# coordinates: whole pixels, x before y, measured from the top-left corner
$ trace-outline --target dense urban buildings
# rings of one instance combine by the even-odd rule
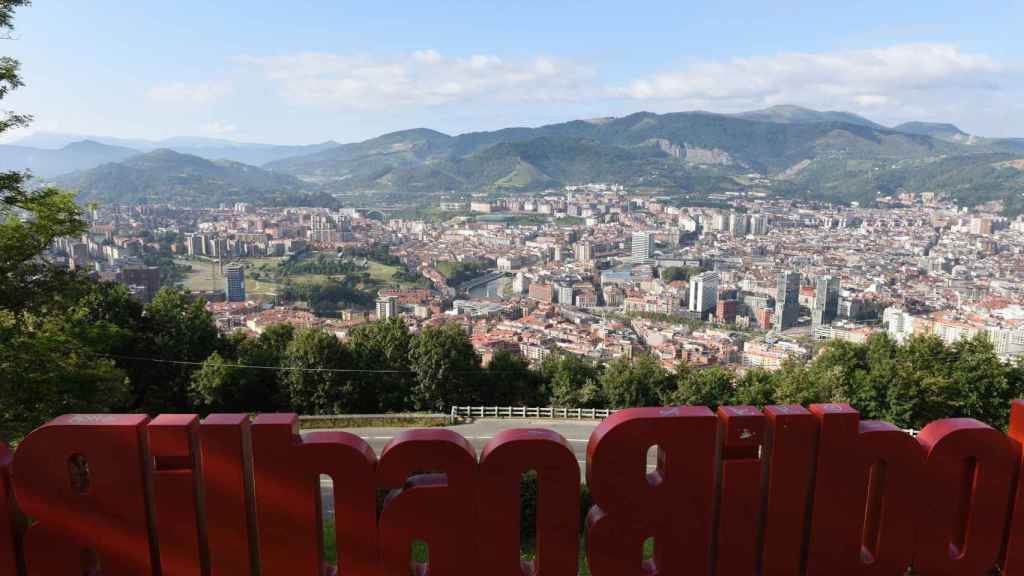
[[[460,324],[484,359],[497,350],[512,350],[533,362],[557,351],[600,362],[650,351],[668,368],[681,365],[777,368],[786,357],[811,355],[821,340],[865,341],[873,333],[886,332],[899,342],[918,334],[933,334],[950,343],[979,334],[988,336],[1004,359],[1024,354],[1024,220],[968,211],[923,195],[888,199],[874,208],[795,203],[782,199],[722,196],[728,208],[688,207],[609,185],[596,184],[537,194],[487,199],[442,205],[442,218],[385,217],[360,209],[225,207],[218,209],[191,209],[166,206],[107,207],[99,209],[87,235],[57,241],[50,257],[103,278],[124,283],[141,302],[151,300],[159,284],[181,284],[208,301],[221,329],[260,332],[275,323],[322,327],[344,339],[353,327],[378,319],[402,318],[413,330],[444,323]]]

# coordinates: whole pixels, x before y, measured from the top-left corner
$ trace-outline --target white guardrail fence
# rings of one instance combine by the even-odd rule
[[[453,406],[450,413],[451,419],[463,418],[534,418],[592,420],[603,420],[618,410],[605,409],[583,409],[544,407],[519,407],[509,406],[505,407],[491,406]],[[904,432],[916,437],[919,431],[912,429],[903,429]]]
[[[562,419],[582,419],[600,420],[609,417],[616,410],[602,409],[588,409],[541,407],[521,407],[509,406],[505,407],[493,406],[452,406],[451,411],[451,417],[484,418],[539,418]]]

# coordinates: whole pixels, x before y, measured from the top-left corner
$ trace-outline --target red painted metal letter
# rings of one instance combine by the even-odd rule
[[[816,481],[807,565],[807,576],[845,575],[900,576],[905,574],[912,560],[919,488],[924,462],[924,452],[912,436],[890,424],[874,421],[860,421],[858,412],[845,404],[823,404],[810,406],[820,425]]]
[[[383,450],[378,468],[378,479],[381,487],[395,489],[386,500],[380,520],[381,566],[383,574],[391,575],[408,574],[411,566],[419,573],[435,574],[439,576],[472,576],[488,573],[480,568],[477,550],[479,539],[487,536],[479,534],[476,504],[478,485],[478,470],[475,451],[462,436],[449,429],[407,431],[396,436]],[[422,540],[429,548],[429,566],[412,566],[411,547],[415,540]]]
[[[200,459],[198,453],[198,416],[174,413],[157,416],[147,427],[152,465],[152,477],[156,532],[159,543],[162,576],[201,576],[207,554],[204,522]]]
[[[767,419],[766,445],[769,462],[761,563],[764,576],[792,576],[800,573],[804,533],[807,496],[810,489],[811,469],[818,425],[810,412],[798,405],[778,405],[764,408]]]
[[[520,562],[520,481],[523,473],[533,470],[537,473],[538,493],[536,529],[538,558],[529,564],[525,573],[538,576],[559,576],[576,574],[578,561],[580,476],[576,459],[564,438],[552,430],[540,429],[521,429],[501,431],[484,449],[480,465],[480,509],[487,512],[480,515],[480,559],[488,565],[480,572],[496,576],[522,576],[524,572]]]
[[[762,461],[760,451],[764,437],[764,417],[757,408],[750,406],[721,407],[717,410],[720,421],[721,465],[718,505],[718,523],[716,553],[716,576],[750,576],[755,574],[758,551],[759,523],[762,503],[761,490]]]
[[[22,511],[35,522],[27,530],[24,540],[25,562],[29,576],[53,576],[67,574],[89,574],[101,566],[103,576],[135,576],[155,573],[154,555],[151,551],[145,484],[145,427],[148,417],[143,415],[67,415],[58,418],[31,433],[19,446],[13,462],[13,486],[16,499]]]
[[[709,571],[717,423],[715,416],[705,407],[630,408],[616,413],[601,423],[591,436],[588,446],[587,478],[595,505],[587,515],[589,569],[596,576],[631,576],[654,572],[662,574],[704,574]],[[642,548],[646,538],[654,538],[654,564],[645,566],[642,560]],[[658,446],[658,464],[653,472],[647,473],[647,451],[653,445]]]
[[[6,444],[0,441],[0,574],[13,575],[19,573],[19,543],[17,539],[18,522],[19,522],[10,485],[10,467],[12,455]]]
[[[931,423],[920,432],[918,438],[927,453],[925,482],[919,487],[923,500],[918,518],[918,535],[914,563],[916,571],[924,575],[973,576],[987,573],[998,562],[1011,500],[1011,481],[1014,471],[1014,455],[1010,440],[994,429],[973,419],[948,419]]]
[[[321,432],[298,436],[298,418],[293,414],[268,414],[259,416],[253,424],[254,478],[262,576],[285,576],[327,573],[333,569],[324,564],[320,488],[320,475],[329,475],[334,481],[334,493],[336,542],[340,573],[353,576],[376,575],[377,559],[374,471],[376,459],[370,446],[357,436],[342,432]]]
[[[251,455],[249,416],[244,414],[214,414],[204,419],[200,427],[203,460],[202,467],[205,487],[210,569],[211,575],[227,574],[243,576],[253,575],[255,549],[251,548],[251,538],[255,538],[255,520],[249,487]]]

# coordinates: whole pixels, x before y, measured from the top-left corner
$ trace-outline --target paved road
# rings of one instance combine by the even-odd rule
[[[581,421],[514,419],[481,419],[474,422],[446,427],[464,436],[477,451],[478,455],[486,444],[500,432],[508,429],[531,428],[541,428],[550,429],[562,435],[568,442],[581,466],[585,464],[586,447],[591,433],[597,426],[598,421]],[[357,435],[367,441],[379,457],[385,446],[392,438],[408,428],[354,428],[344,430]]]

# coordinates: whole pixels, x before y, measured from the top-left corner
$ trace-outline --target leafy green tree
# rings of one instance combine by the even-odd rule
[[[53,265],[41,255],[57,238],[78,235],[85,231],[85,224],[71,194],[49,187],[30,187],[28,173],[0,172],[0,436],[17,437],[48,419],[65,412],[103,412],[125,403],[125,376],[110,359],[98,355],[76,337],[83,326],[75,321],[83,315],[80,306],[73,310],[75,294],[84,288],[84,279],[77,274]],[[0,56],[0,100],[22,85],[18,60]],[[28,0],[0,0],[0,37],[10,37],[16,8],[28,5]],[[10,112],[0,113],[0,133],[29,124],[30,117]],[[95,327],[94,336],[110,324]]]
[[[291,409],[306,414],[342,414],[357,411],[357,391],[348,373],[334,371],[352,368],[352,362],[347,350],[335,336],[320,329],[300,329],[287,347],[283,363],[284,371],[283,384],[288,393]]]
[[[480,360],[466,334],[458,325],[449,323],[439,327],[427,326],[413,339],[409,355],[410,365],[416,376],[416,383],[412,393],[413,404],[416,409],[443,411],[454,405],[465,405],[474,404],[479,401]]]
[[[232,346],[236,351],[236,360],[226,359],[217,351],[213,352],[192,376],[189,391],[189,395],[195,409],[202,412],[262,412],[286,409],[289,401],[280,390],[281,370],[286,350],[294,335],[293,326],[286,324],[271,325],[256,338],[243,337]]]
[[[547,394],[543,390],[543,378],[540,374],[531,370],[528,362],[521,356],[505,350],[498,350],[494,355],[484,372],[480,390],[480,403],[489,406],[533,406],[545,403]]]
[[[7,170],[0,173],[0,310],[23,310],[48,299],[48,294],[60,288],[68,274],[38,256],[59,237],[76,235],[85,231],[85,224],[71,194],[63,192],[51,187],[31,188],[27,186],[29,174]],[[0,57],[0,100],[23,85],[19,72],[19,61],[9,57]],[[0,0],[0,36],[8,38],[13,28],[14,9],[28,4],[28,0]],[[0,115],[0,133],[26,125],[32,120],[29,116],[6,112]]]
[[[660,276],[663,281],[667,283],[679,280],[688,280],[692,275],[700,271],[689,267],[667,267],[661,270]]]
[[[792,359],[787,359],[783,364],[781,369],[774,373],[776,401],[781,404],[800,404],[805,406],[815,403],[829,402],[833,400],[825,393],[812,376],[806,364]]]
[[[993,346],[986,334],[979,334],[973,338],[958,341],[951,347],[956,360],[949,366],[949,375],[954,413],[950,416],[974,418],[1004,430],[1008,426],[1009,406],[1013,398],[1009,378],[1009,366],[1001,361],[996,354]]]
[[[755,369],[747,371],[736,380],[734,401],[736,405],[750,405],[760,407],[775,404],[775,383],[771,372],[759,369]]]
[[[647,354],[642,354],[633,359],[623,358],[616,359],[607,365],[600,378],[602,392],[610,408],[620,408],[665,405],[671,403],[676,385],[672,373],[665,369],[657,357]]]
[[[49,419],[65,413],[84,413],[109,412],[111,406],[122,406],[126,402],[128,389],[124,373],[115,366],[113,361],[96,356],[67,332],[65,322],[58,316],[37,317],[30,315],[17,316],[7,311],[0,311],[0,438],[18,438]]]
[[[195,409],[203,413],[216,412],[236,412],[236,391],[241,388],[241,370],[230,365],[218,352],[214,351],[192,375],[189,390],[189,395]]]
[[[684,366],[677,371],[677,387],[671,396],[673,403],[683,405],[706,406],[714,410],[721,405],[727,405],[736,404],[735,395],[735,385],[733,373],[720,367],[716,367],[694,370]]]
[[[203,362],[211,352],[222,348],[223,342],[203,301],[179,290],[165,288],[160,290],[152,302],[145,307],[143,345],[147,360],[128,363],[134,388],[135,406],[152,413],[165,412],[183,412],[191,409],[188,393],[192,374],[197,368],[193,363]]]
[[[549,392],[548,402],[554,407],[579,408],[600,408],[606,406],[599,383],[600,372],[592,363],[574,354],[554,352],[546,356],[541,363],[540,371]]]
[[[357,374],[359,396],[358,405],[361,412],[396,412],[406,410],[410,407],[412,386],[415,380],[410,371],[409,353],[413,338],[403,320],[397,316],[387,320],[360,326],[353,330],[347,344],[353,358],[354,366],[364,370],[387,370],[393,372]]]

